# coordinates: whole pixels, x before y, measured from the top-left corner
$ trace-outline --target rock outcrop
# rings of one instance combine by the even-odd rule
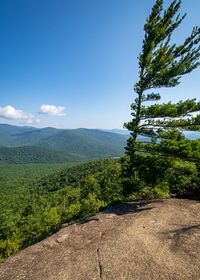
[[[64,227],[57,233],[37,244],[29,247],[21,251],[14,256],[10,257],[6,262],[0,265],[0,280],[7,280],[96,280],[182,280],[200,280],[200,202],[189,200],[183,200],[171,199],[169,200],[157,201],[149,204],[143,205],[135,203],[121,204],[115,206],[95,216]]]

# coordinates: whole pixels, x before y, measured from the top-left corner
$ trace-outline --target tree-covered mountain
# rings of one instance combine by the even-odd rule
[[[4,125],[0,125],[0,161],[3,163],[50,163],[73,162],[82,161],[92,159],[121,156],[124,151],[124,147],[126,143],[127,136],[95,129],[59,129],[47,127],[47,128],[38,129],[30,127],[20,127],[2,124]]]
[[[37,129],[33,127],[21,126],[14,126],[6,124],[0,124],[0,145],[3,146],[14,146],[14,142],[15,142],[16,135],[19,135],[24,133],[29,132],[36,130]]]
[[[64,155],[60,152],[49,149],[44,147],[34,146],[23,146],[19,147],[0,147],[0,164],[19,164],[40,163],[47,163],[45,164],[58,163],[75,162],[79,161],[79,158],[70,154],[65,153]]]
[[[102,131],[98,130],[86,129],[76,129],[74,130],[64,130],[57,133],[40,141],[40,146],[47,146],[51,148],[65,152],[70,152],[77,155],[93,159],[94,158],[100,158],[114,156],[119,156],[123,154],[124,146],[126,142],[126,137],[116,134]]]
[[[94,129],[87,129],[83,128],[75,129],[59,129],[48,127],[40,129],[32,127],[22,127],[0,124],[0,163],[53,163],[74,162],[83,161],[91,159],[97,159],[109,157],[117,157],[123,155],[127,139],[129,135],[124,135],[120,133],[114,133],[109,131]],[[187,132],[186,138],[196,139],[200,137],[199,132]],[[142,135],[138,136],[138,141],[142,141],[147,142],[151,139]]]
[[[14,137],[12,144],[12,145],[17,146],[36,145],[41,141],[46,138],[51,136],[57,133],[58,131],[60,131],[55,128],[48,127],[40,129],[36,129],[29,131],[25,131],[22,133],[20,133],[13,135]]]

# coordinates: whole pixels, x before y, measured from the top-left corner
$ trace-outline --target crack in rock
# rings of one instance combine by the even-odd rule
[[[103,268],[101,263],[100,258],[99,248],[97,248],[97,258],[99,269],[99,276],[100,280],[104,279],[103,278]]]

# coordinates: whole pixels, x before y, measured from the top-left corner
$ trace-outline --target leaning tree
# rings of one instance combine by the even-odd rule
[[[127,142],[126,151],[126,160],[123,161],[123,170],[126,176],[132,176],[138,165],[137,157],[141,152],[171,154],[184,157],[184,153],[181,154],[180,149],[171,148],[175,142],[179,140],[186,141],[179,131],[184,130],[200,130],[200,115],[196,112],[200,111],[200,103],[195,99],[189,99],[175,103],[155,104],[147,107],[148,102],[153,101],[154,103],[162,98],[160,94],[154,92],[155,89],[165,87],[174,87],[179,84],[182,76],[189,73],[199,66],[200,50],[200,27],[194,27],[190,36],[186,38],[182,44],[178,45],[172,42],[171,37],[175,30],[180,26],[186,15],[181,16],[179,12],[181,4],[181,0],[174,0],[166,10],[163,10],[163,0],[157,0],[144,27],[145,34],[141,53],[139,55],[139,80],[135,85],[134,90],[137,96],[131,106],[131,111],[132,120],[123,125],[130,131],[130,136]],[[148,144],[137,141],[138,135],[147,135],[151,137],[151,142]],[[174,142],[169,142],[171,138]],[[196,150],[200,149],[199,145]]]

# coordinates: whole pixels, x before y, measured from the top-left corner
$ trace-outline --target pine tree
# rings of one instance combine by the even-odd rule
[[[162,137],[167,138],[167,134],[163,134],[167,129],[169,139],[169,133],[173,134],[174,129],[185,129],[200,130],[200,115],[194,115],[194,112],[200,111],[200,103],[194,99],[183,101],[173,104],[171,102],[164,104],[156,104],[149,106],[145,106],[145,103],[150,101],[157,102],[161,97],[159,93],[150,92],[151,90],[164,87],[174,87],[179,84],[182,76],[191,72],[200,65],[199,59],[200,55],[200,27],[194,27],[189,37],[184,40],[183,44],[178,45],[172,42],[171,37],[175,30],[180,26],[186,15],[181,16],[179,12],[181,4],[181,0],[174,0],[167,9],[163,11],[163,0],[157,0],[147,21],[144,26],[145,36],[143,42],[142,52],[139,55],[139,80],[135,85],[134,89],[137,95],[135,101],[131,106],[133,120],[123,125],[130,131],[130,137],[127,142],[126,152],[127,156],[123,166],[125,173],[132,174],[137,164],[135,155],[142,151],[151,151],[159,148],[156,144],[157,137]],[[151,145],[143,144],[136,141],[139,134],[147,135],[152,137]],[[182,137],[180,132],[176,132]]]

